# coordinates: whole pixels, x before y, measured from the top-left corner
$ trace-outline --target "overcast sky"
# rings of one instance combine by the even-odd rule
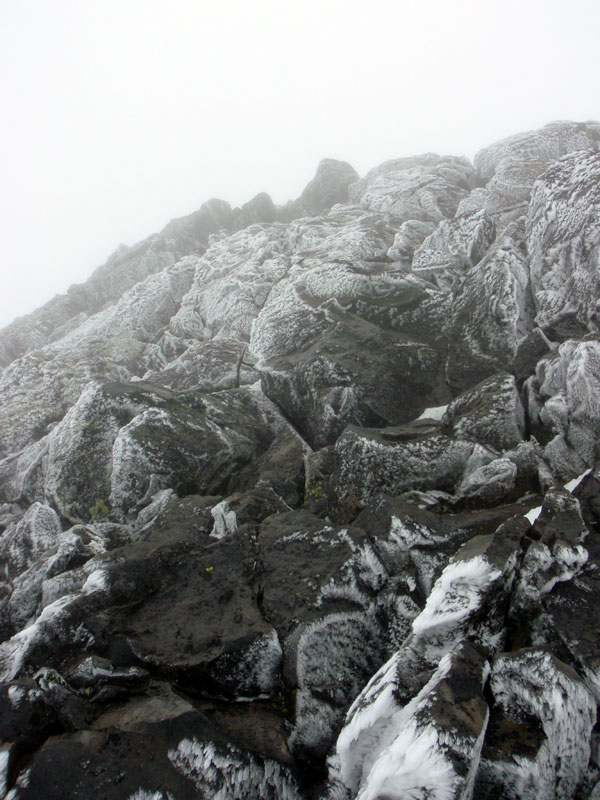
[[[192,212],[210,197],[222,197],[236,206],[265,190],[279,203],[298,195],[323,157],[346,159],[362,174],[386,159],[431,151],[472,157],[478,149],[508,135],[558,119],[597,120],[600,116],[599,70],[600,0],[472,0],[318,0],[0,0],[0,225],[2,288],[0,295],[0,326],[30,311],[74,283],[82,281],[122,242],[130,245],[161,228],[172,218]]]

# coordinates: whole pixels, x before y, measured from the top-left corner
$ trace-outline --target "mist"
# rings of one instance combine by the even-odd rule
[[[221,2],[129,0],[78,3],[71,0],[28,0],[22,3],[3,3],[0,9],[0,97],[5,118],[1,131],[0,225],[2,234],[0,325],[31,311],[73,283],[83,281],[122,242],[130,245],[163,227],[172,218],[192,212],[210,197],[220,197],[237,206],[261,191],[269,192],[277,204],[298,196],[324,156],[347,160],[361,174],[387,159],[430,151],[472,157],[478,149],[519,130],[533,129],[555,119],[598,119],[597,50],[600,8],[595,0],[487,3],[426,0],[419,2],[277,2],[266,0]]]

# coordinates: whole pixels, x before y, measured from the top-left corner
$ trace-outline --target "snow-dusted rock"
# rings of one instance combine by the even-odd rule
[[[478,505],[494,505],[510,496],[515,487],[518,471],[516,464],[507,457],[494,459],[482,465],[464,477],[457,490],[458,496]]]
[[[477,777],[476,796],[483,798],[502,798],[523,800],[551,797],[561,800],[571,798],[587,767],[590,751],[590,736],[596,717],[595,701],[575,672],[548,652],[540,649],[525,649],[512,653],[500,654],[493,662],[490,683],[497,711],[490,721],[490,731]],[[536,723],[541,734],[530,736],[528,732]]]
[[[231,209],[226,202],[214,200],[204,204],[200,210],[186,217],[171,221],[160,234],[153,235],[131,247],[121,245],[103,266],[99,267],[84,284],[71,286],[66,295],[59,295],[32,314],[19,318],[0,333],[0,363],[5,365],[27,352],[41,348],[50,341],[57,341],[67,333],[74,330],[102,307],[115,302],[129,289],[147,277],[173,266],[182,256],[204,252],[209,235],[228,225],[231,217]]]
[[[287,689],[296,692],[295,724],[290,741],[294,751],[315,756],[324,756],[331,745],[346,710],[367,679],[384,659],[387,645],[386,618],[381,612],[385,604],[386,586],[392,593],[395,587],[391,575],[378,556],[365,531],[359,528],[329,525],[307,512],[294,511],[270,517],[261,526],[259,537],[260,557],[259,589],[261,610],[278,631],[284,650],[284,680]]]
[[[557,123],[494,145],[478,154],[476,161],[430,155],[387,162],[360,179],[346,163],[325,160],[300,198],[279,208],[263,193],[236,210],[217,200],[131,249],[123,247],[85,283],[0,334],[0,511],[0,783],[9,800],[113,797],[117,800],[315,798],[323,788],[329,800],[499,797],[588,798],[600,778],[600,750],[585,748],[600,690],[600,549],[598,271],[598,124]],[[494,700],[477,790],[472,789],[488,714],[482,691]],[[498,658],[490,691],[485,662],[504,647],[511,652]],[[318,786],[340,730],[328,788]]]
[[[270,360],[262,369],[262,383],[265,393],[283,409],[287,416],[293,419],[312,446],[319,447],[333,443],[348,423],[368,426],[403,423],[417,416],[427,401],[433,403],[444,398],[440,385],[441,359],[431,346],[409,340],[403,335],[385,331],[370,322],[341,314],[328,332],[321,336],[316,344],[300,356]]]
[[[435,231],[436,227],[435,223],[430,221],[416,220],[408,220],[402,223],[399,230],[394,239],[394,243],[389,249],[387,253],[389,258],[404,265],[408,268],[411,264],[415,250],[419,248],[426,238]]]
[[[600,136],[600,125],[593,123],[553,122],[538,130],[516,134],[479,151],[476,155],[474,161],[478,174],[486,183],[487,198],[485,208],[500,230],[527,210],[533,184],[548,166],[565,154],[597,146]]]
[[[463,545],[436,581],[421,614],[412,622],[413,635],[407,644],[422,655],[429,663],[434,663],[464,638],[476,642],[488,652],[494,653],[502,646],[505,634],[505,617],[519,559],[521,541],[528,527],[526,520],[517,517],[500,526],[494,534],[476,537]]]
[[[445,431],[459,439],[469,439],[491,447],[501,452],[516,446],[523,440],[525,424],[524,411],[514,379],[511,375],[496,375],[480,383],[472,389],[465,392],[449,404],[443,419]]]
[[[535,373],[536,366],[542,358],[550,353],[555,346],[546,336],[540,328],[535,328],[520,341],[516,351],[513,366],[514,375],[519,388],[529,376]]]
[[[336,481],[342,501],[346,503],[364,504],[377,492],[397,494],[413,489],[436,489],[453,492],[459,481],[465,465],[474,447],[473,442],[450,438],[440,433],[435,423],[424,420],[423,424],[378,430],[349,426],[335,444],[337,460]]]
[[[433,281],[442,288],[451,288],[453,284],[468,268],[477,264],[485,254],[495,238],[495,228],[490,218],[480,206],[484,193],[482,189],[476,189],[459,204],[456,213],[452,219],[443,219],[433,233],[429,235],[415,252],[412,261],[412,270],[421,276]]]
[[[246,796],[277,800],[298,800],[301,796],[291,769],[285,762],[247,747],[185,701],[173,694],[155,688],[148,697],[117,708],[97,721],[94,730],[51,737],[36,755],[26,774],[17,781],[19,799],[60,800],[70,795],[87,800],[107,795],[116,800],[195,800],[200,797],[230,800]]]
[[[260,378],[254,368],[253,359],[248,352],[247,344],[234,339],[219,339],[203,342],[193,342],[179,355],[162,368],[148,371],[143,377],[145,381],[164,386],[175,391],[218,391],[255,383]]]
[[[474,172],[469,162],[465,159],[453,157],[441,157],[430,153],[419,157],[389,161],[372,170],[362,179],[351,185],[349,193],[350,201],[374,211],[383,211],[404,220],[417,220],[438,222],[445,217],[452,217],[461,201],[469,192],[474,184]]]
[[[347,796],[363,800],[373,800],[384,797],[410,797],[416,800],[442,800],[453,798],[470,800],[488,718],[488,709],[482,693],[489,666],[479,653],[466,643],[443,658],[433,675],[416,697],[404,707],[398,704],[395,693],[398,664],[395,656],[373,677],[350,709],[343,729],[338,739],[330,770],[330,798]]]
[[[529,412],[532,429],[539,438],[546,442],[544,456],[550,468],[560,477],[568,480],[594,464],[600,455],[598,436],[600,425],[600,342],[596,336],[589,335],[582,340],[570,339],[561,344],[556,352],[538,362],[535,376],[527,380]],[[571,464],[568,457],[569,450],[571,454]]]
[[[550,334],[551,338],[561,340],[597,330],[599,325],[600,279],[598,275],[600,264],[600,152],[587,151],[571,153],[550,167],[534,185],[527,221],[527,246],[530,259],[531,282],[536,314],[536,323]]]
[[[378,554],[388,571],[402,577],[396,591],[411,593],[422,602],[429,596],[435,582],[452,557],[463,544],[476,537],[493,535],[499,526],[520,510],[515,506],[507,506],[494,509],[454,514],[442,514],[420,509],[402,499],[376,495],[356,519],[355,524],[368,531]]]
[[[62,530],[59,518],[53,509],[41,503],[34,503],[13,529],[9,529],[0,539],[0,544],[2,556],[3,577],[9,578],[18,576],[31,566],[37,559],[48,551],[56,547],[58,537]]]
[[[453,304],[446,371],[449,384],[455,393],[468,389],[486,376],[511,370],[519,342],[532,328],[533,309],[530,295],[528,262],[523,241],[525,234],[523,223],[517,222],[507,228],[488,251],[483,259],[467,271],[455,294]]]

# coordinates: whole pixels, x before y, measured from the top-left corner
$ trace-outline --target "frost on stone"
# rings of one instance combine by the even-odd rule
[[[350,709],[330,764],[330,797],[335,797],[335,787],[341,785],[360,800],[374,800],[381,797],[410,797],[416,800],[457,798],[470,798],[488,717],[488,709],[481,691],[487,674],[487,663],[468,645],[462,645],[443,658],[433,675],[417,695],[405,706],[398,705],[395,692],[396,675],[400,665],[395,656],[374,676]]]
[[[36,502],[31,505],[23,517],[12,530],[0,537],[0,550],[6,574],[17,576],[23,572],[48,551],[56,548],[61,530],[61,525],[58,516],[54,510],[46,505]]]
[[[600,343],[594,335],[578,340],[571,339],[562,343],[555,354],[541,360],[536,369],[536,376],[528,382],[530,397],[529,403],[533,429],[539,425],[546,433],[554,436],[544,448],[544,458],[557,477],[563,480],[574,477],[593,465],[600,455],[598,436],[600,429]]]
[[[580,572],[588,561],[588,551],[581,545],[574,545],[568,542],[558,540],[551,544],[537,541],[532,542],[525,553],[512,600],[512,608],[514,613],[535,607],[545,595],[550,593],[557,583],[570,580]]]
[[[504,616],[511,587],[514,581],[519,552],[519,539],[523,534],[526,526],[524,522],[522,528],[514,531],[502,525],[494,535],[477,537],[463,546],[435,583],[422,612],[413,622],[413,636],[410,640],[410,646],[433,662],[456,643],[465,637],[477,642],[488,651],[494,652],[502,645],[504,634]]]
[[[493,222],[483,209],[478,207],[477,198],[483,199],[484,191],[477,188],[470,196],[461,202],[453,219],[441,221],[434,232],[428,237],[415,252],[412,262],[412,270],[419,275],[435,283],[439,288],[450,289],[458,282],[467,269],[480,261],[495,238],[495,228]]]
[[[96,384],[89,384],[82,393],[78,400],[51,434],[46,482],[46,491],[49,498],[62,515],[74,522],[85,521],[109,513],[108,501],[110,493],[110,468],[114,442],[120,430],[142,407],[141,399],[126,391],[113,392]]]
[[[349,426],[337,441],[335,446],[338,457],[339,482],[343,493],[349,496],[355,492],[358,501],[365,503],[378,492],[395,495],[414,489],[433,489],[453,492],[474,445],[470,442],[451,439],[436,432],[428,436],[419,435],[417,431],[412,439],[402,435],[402,430],[396,438],[394,427],[380,431]]]
[[[598,123],[581,124],[572,122],[553,122],[535,131],[520,133],[486,147],[475,155],[474,163],[478,173],[486,183],[486,210],[500,230],[524,212],[527,208],[534,183],[547,167],[565,154],[591,147],[598,138]]]
[[[0,746],[0,797],[4,798],[8,791],[9,783],[9,775],[11,764],[11,749],[9,745]]]
[[[522,744],[526,749],[519,753],[519,744],[513,744],[515,752],[507,752],[501,738],[489,737],[495,747],[486,746],[477,780],[477,796],[483,799],[501,797],[511,800],[532,800],[544,797],[553,797],[557,800],[567,800],[571,798],[587,767],[590,754],[590,737],[596,718],[596,705],[593,697],[574,671],[547,651],[539,649],[527,649],[498,656],[493,663],[490,683],[496,706],[504,719],[513,723],[513,737],[517,737],[521,726],[533,727],[537,724],[543,734],[538,738],[537,751],[525,737]],[[507,723],[498,718],[490,724],[490,730],[501,730]]]
[[[496,568],[482,555],[471,559],[455,561],[446,568],[434,586],[422,612],[414,621],[412,626],[414,635],[420,640],[442,638],[446,641],[448,636],[458,630],[462,636],[464,626],[474,612],[480,608],[482,598],[502,576],[502,571]]]
[[[501,452],[516,446],[523,441],[525,425],[524,411],[513,375],[500,374],[478,383],[475,387],[464,392],[449,405],[444,418],[445,425],[458,439],[469,439],[496,449]]]
[[[533,190],[527,223],[528,229],[527,245],[531,260],[532,287],[536,308],[536,321],[539,326],[552,332],[556,338],[562,339],[572,331],[571,335],[599,330],[597,299],[600,294],[598,271],[600,263],[600,224],[597,217],[600,207],[600,192],[598,188],[600,173],[600,153],[588,150],[569,154],[553,165],[540,178]]]
[[[526,255],[521,245],[524,235],[523,223],[513,223],[496,241],[478,264],[468,270],[462,283],[457,287],[452,303],[446,371],[448,382],[455,393],[471,387],[486,377],[496,373],[512,371],[512,366],[519,342],[531,330],[533,314],[529,284],[529,269]]]
[[[381,645],[378,639],[378,626],[374,615],[356,612],[340,613],[329,615],[304,627],[299,633],[295,669],[297,688],[295,724],[289,740],[293,752],[309,753],[313,756],[325,756],[342,721],[344,713],[361,688],[380,656]]]
[[[93,549],[85,543],[84,538],[71,531],[57,534],[53,544],[46,550],[40,553],[32,565],[13,578],[10,585],[11,591],[6,610],[8,619],[15,630],[19,630],[34,619],[36,615],[48,604],[46,587],[52,579],[57,586],[72,569],[91,558],[94,554]],[[63,594],[69,593],[75,587],[69,587]],[[82,584],[78,582],[77,589]]]
[[[373,211],[384,211],[405,220],[417,220],[439,222],[442,218],[453,216],[460,202],[470,191],[473,185],[474,177],[471,165],[466,159],[439,156],[428,154],[420,157],[400,159],[389,161],[370,171],[365,177],[350,186],[350,200]]]
[[[201,796],[209,796],[214,800],[236,800],[243,797],[259,797],[265,800],[300,800],[301,796],[295,781],[286,767],[270,759],[259,757],[247,752],[243,752],[231,744],[222,749],[211,742],[205,742],[194,739],[182,739],[176,747],[168,751],[169,760],[179,772],[192,781]]]
[[[220,657],[211,666],[210,672],[218,680],[221,674],[224,683],[233,688],[236,698],[243,701],[249,698],[264,697],[269,697],[279,688],[282,650],[278,635],[274,629],[267,633],[257,637],[247,645],[239,644],[234,652]]]

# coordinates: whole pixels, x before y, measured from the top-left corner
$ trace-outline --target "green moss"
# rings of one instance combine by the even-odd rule
[[[314,500],[325,499],[327,498],[325,487],[323,480],[309,479],[305,492],[305,502]]]
[[[89,509],[89,513],[91,521],[95,522],[99,521],[108,514],[110,509],[106,502],[102,499],[98,499],[92,508]]]
[[[201,493],[200,488],[202,484],[203,474],[202,470],[198,469],[196,470],[192,470],[183,475],[175,487],[175,491],[178,497],[184,497],[195,494]]]

